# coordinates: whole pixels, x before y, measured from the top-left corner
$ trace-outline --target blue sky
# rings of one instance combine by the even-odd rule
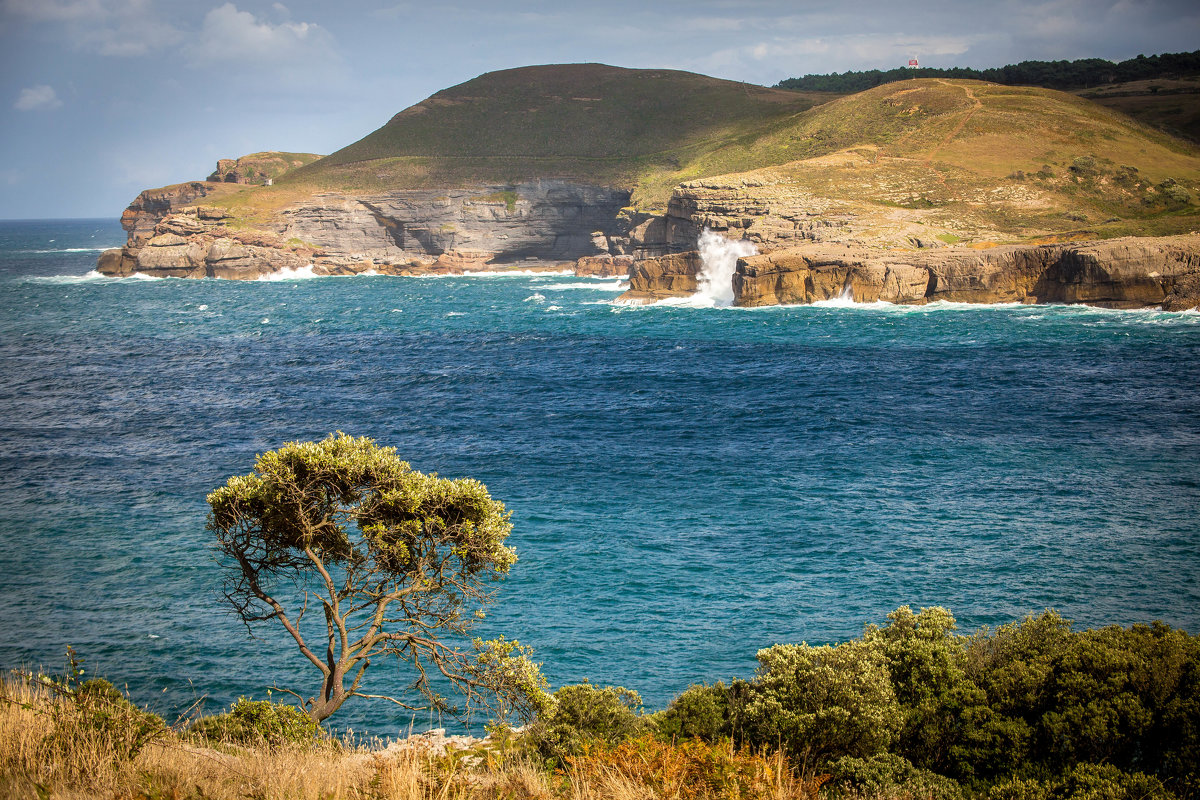
[[[717,0],[557,3],[462,0],[442,5],[394,0],[326,2],[307,0],[0,0],[0,218],[115,217],[141,189],[205,177],[219,158],[272,149],[328,153],[368,134],[397,112],[434,92],[492,70],[531,64],[596,61],[628,67],[675,68],[768,85],[797,74],[898,66],[916,55],[923,65],[987,67],[1029,59],[1121,58],[1200,49],[1200,6],[1189,0],[1001,0],[960,2]]]

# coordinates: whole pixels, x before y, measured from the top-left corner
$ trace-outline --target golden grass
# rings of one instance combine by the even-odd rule
[[[708,745],[698,742],[670,744],[646,737],[612,748],[601,748],[575,758],[566,772],[551,772],[516,746],[439,755],[413,749],[374,749],[328,740],[306,747],[203,746],[169,729],[155,735],[131,756],[120,740],[120,731],[101,732],[88,725],[73,693],[17,677],[0,682],[0,799],[81,800],[88,797],[121,800],[629,800],[815,800],[823,777],[808,780],[794,776],[781,755],[757,755],[733,750],[729,744]]]

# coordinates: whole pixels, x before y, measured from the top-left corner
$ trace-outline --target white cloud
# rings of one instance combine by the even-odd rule
[[[331,54],[331,36],[321,27],[312,23],[287,21],[278,24],[262,21],[249,12],[238,10],[234,4],[228,2],[206,13],[197,41],[188,48],[189,59],[196,64],[219,62],[270,64],[280,65],[326,58]]]
[[[62,106],[62,102],[58,97],[53,87],[46,85],[36,85],[22,90],[13,107],[18,111],[51,110]]]

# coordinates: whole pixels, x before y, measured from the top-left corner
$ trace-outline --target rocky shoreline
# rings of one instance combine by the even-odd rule
[[[739,259],[731,280],[735,306],[806,304],[840,298],[861,303],[921,304],[938,301],[973,303],[1041,303],[1084,304],[1115,308],[1159,307],[1172,312],[1200,307],[1200,233],[1173,237],[1135,237],[1037,246],[1007,245],[985,249],[945,248],[936,250],[884,251],[838,243],[811,243]],[[626,303],[649,303],[696,293],[701,262],[699,254],[687,253],[637,262],[630,275],[630,289],[617,300]]]
[[[102,253],[97,268],[104,275],[237,279],[254,279],[282,271],[311,269],[314,275],[379,274],[413,276],[511,270],[570,272],[582,276],[630,278],[630,287],[619,302],[646,303],[695,294],[703,264],[695,243],[704,227],[753,242],[761,254],[739,259],[732,280],[735,306],[803,304],[839,298],[860,302],[1077,303],[1123,308],[1159,307],[1175,311],[1200,307],[1200,235],[1137,237],[1043,245],[1005,245],[977,248],[859,239],[854,219],[804,197],[792,197],[752,179],[728,179],[679,185],[663,215],[640,214],[629,207],[629,192],[556,180],[448,191],[408,191],[370,197],[320,193],[277,213],[270,229],[243,229],[223,207],[202,204],[213,184],[194,182],[142,193],[121,217],[129,239],[124,247]]]

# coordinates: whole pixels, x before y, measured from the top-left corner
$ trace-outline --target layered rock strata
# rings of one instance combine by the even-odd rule
[[[1117,308],[1161,307],[1172,312],[1200,307],[1200,234],[1182,236],[1155,238],[1129,237],[1103,241],[1036,246],[1008,245],[988,249],[948,248],[932,251],[878,251],[847,244],[813,243],[740,259],[732,280],[735,306],[751,306],[810,303],[838,298],[866,303],[880,301],[902,304],[921,304],[939,300],[972,303],[1078,303]],[[642,262],[632,272],[630,290],[619,299],[625,302],[648,302],[693,293],[702,264],[697,253]]]
[[[315,274],[350,274],[371,270],[392,275],[471,271],[516,266],[535,269],[563,269],[563,262],[596,257],[582,267],[589,274],[625,274],[633,258],[614,258],[615,243],[629,238],[629,221],[619,213],[629,201],[629,192],[547,179],[517,185],[445,191],[407,191],[367,197],[323,193],[279,212],[269,229],[250,232],[229,229],[224,212],[209,206],[188,206],[213,187],[200,181],[169,188],[163,198],[144,191],[122,218],[130,237],[124,249],[105,252],[97,267],[103,274],[126,275],[136,272],[159,276],[254,278],[283,269],[313,268]]]

